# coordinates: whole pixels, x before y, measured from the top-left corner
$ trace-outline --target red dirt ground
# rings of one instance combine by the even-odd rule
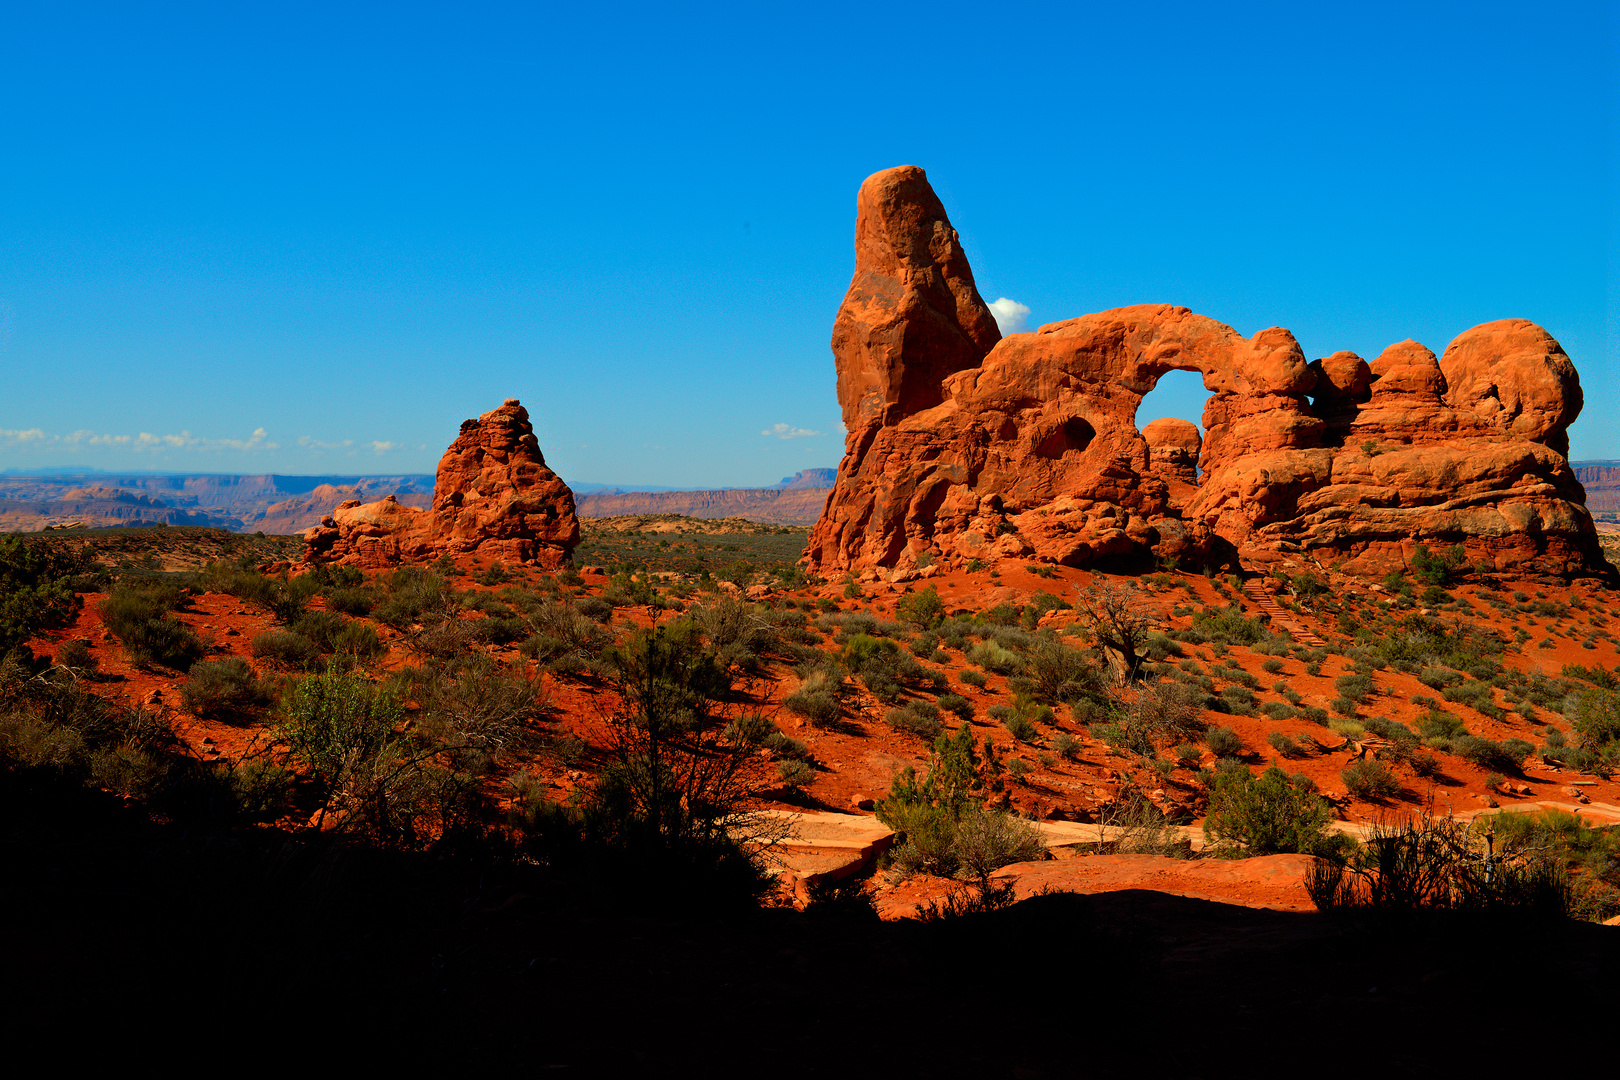
[[[1557,805],[1601,822],[1620,820],[1620,783],[1531,763],[1508,791],[1490,792],[1485,771],[1449,754],[1440,754],[1442,773],[1432,781],[1397,767],[1404,791],[1388,804],[1351,799],[1340,775],[1355,749],[1344,737],[1306,721],[1209,713],[1205,719],[1232,727],[1246,745],[1250,767],[1260,771],[1276,757],[1265,739],[1280,729],[1313,750],[1279,765],[1313,779],[1347,822],[1365,823],[1401,817],[1431,806],[1440,813]],[[1139,786],[1166,810],[1195,811],[1200,790],[1190,773],[1179,768],[1162,784],[1128,757],[1095,740],[1061,708],[1043,743],[1064,730],[1085,743],[1078,760],[1040,764],[1043,747],[1018,746],[986,710],[1010,699],[1006,678],[989,673],[983,690],[960,681],[966,660],[952,652],[950,664],[934,665],[975,708],[974,732],[1034,765],[1022,782],[1008,784],[1011,806],[1032,817],[1089,820],[1118,793],[1123,773],[1136,772]],[[884,794],[897,767],[925,764],[930,749],[920,738],[896,732],[883,721],[887,708],[857,686],[843,732],[819,731],[779,705],[798,685],[790,667],[776,665],[771,679],[757,686],[754,706],[808,745],[821,769],[802,793],[776,792],[775,806],[859,812],[857,804]],[[1298,910],[1302,895],[1290,863],[1262,860],[1188,863],[1145,856],[1109,856],[1014,868],[1020,895],[1044,885],[1095,891],[1142,887],[1233,903]],[[102,594],[88,594],[75,625],[34,640],[35,652],[53,656],[63,641],[86,639],[104,674],[96,692],[171,711],[182,737],[202,760],[237,761],[269,739],[264,723],[238,725],[200,720],[181,712],[179,674],[135,669],[95,613]],[[992,570],[944,574],[931,579],[950,613],[1022,603],[1039,590],[1063,597],[1103,576],[1060,566],[1034,573],[1009,560]],[[213,656],[251,657],[251,639],[274,626],[269,614],[226,594],[197,596],[177,616],[199,633]],[[1614,641],[1601,637],[1590,650],[1571,637],[1551,636],[1552,648],[1535,647],[1549,635],[1547,618],[1519,615],[1531,637],[1520,647],[1509,646],[1501,659],[1508,667],[1556,675],[1566,662],[1614,668],[1620,660]],[[549,730],[568,731],[598,745],[618,699],[599,681],[544,676],[555,721]],[[1227,654],[1258,679],[1260,700],[1279,700],[1271,685],[1282,680],[1309,704],[1325,708],[1337,695],[1332,680],[1349,668],[1343,655],[1328,656],[1315,677],[1293,656],[1282,657],[1280,672],[1264,671],[1267,656],[1236,646]],[[1171,608],[1227,604],[1215,581],[1196,574],[1174,573],[1138,581],[1157,629],[1188,627],[1192,617],[1171,615]],[[1590,581],[1560,587],[1508,578],[1498,581],[1498,596],[1544,593],[1553,600],[1582,599],[1581,631],[1607,632],[1620,617],[1620,595]],[[1540,745],[1546,724],[1569,730],[1561,715],[1539,711],[1533,722],[1512,711],[1496,721],[1460,703],[1442,702],[1474,734],[1498,740],[1516,736]],[[1376,692],[1360,711],[1415,726],[1414,696],[1441,696],[1409,675],[1385,669],[1374,674]],[[788,594],[794,600],[833,597],[841,607],[893,619],[896,601],[918,585],[865,585],[863,597],[846,601],[838,584]],[[918,901],[943,895],[949,884],[920,878],[885,891],[880,904],[889,915],[909,914]],[[578,768],[538,759],[520,763],[561,797],[590,779]],[[1511,640],[1516,623],[1473,597],[1479,585],[1471,580],[1451,592],[1474,607],[1470,620]],[[379,636],[391,651],[374,669],[387,670],[414,662],[394,630],[378,625]],[[1305,612],[1288,616],[1326,641],[1344,643],[1331,621]],[[1366,581],[1332,577],[1333,595],[1379,596]],[[641,608],[616,611],[612,626],[650,625],[653,613]],[[1206,670],[1223,661],[1209,644],[1182,648]],[[1062,627],[1075,619],[1071,611],[1045,615],[1040,625]],[[599,595],[608,582],[594,573],[580,592]],[[1257,613],[1255,602],[1234,588],[1230,593],[1249,615]],[[463,590],[480,589],[467,576],[456,583]],[[509,647],[498,654],[515,662],[522,657]],[[1606,623],[1602,629],[1585,624],[1594,614]],[[1215,761],[1206,749],[1201,765]]]

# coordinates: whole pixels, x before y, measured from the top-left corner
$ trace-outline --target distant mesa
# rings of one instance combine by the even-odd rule
[[[28,531],[80,520],[89,528],[146,524],[211,527],[246,532],[293,534],[318,523],[339,502],[349,499],[372,501],[391,493],[404,503],[425,508],[431,504],[432,476],[365,476],[211,475],[114,473],[54,468],[29,471],[12,470],[0,477],[0,529]]]
[[[566,564],[580,537],[573,493],[545,464],[527,413],[517,399],[507,399],[502,406],[466,421],[439,463],[431,508],[424,510],[407,506],[392,496],[373,503],[345,500],[321,524],[305,531],[305,561],[339,563],[374,569],[473,553],[490,559],[556,569]]]
[[[787,490],[814,489],[828,489],[833,488],[837,472],[836,468],[816,468],[802,470],[793,476],[785,477],[776,487]]]
[[[1439,357],[1414,340],[1393,344],[1370,363],[1346,351],[1310,363],[1289,331],[1271,327],[1249,337],[1180,306],[1145,304],[1097,313],[1002,337],[976,286],[955,231],[921,169],[905,165],[869,176],[857,197],[854,275],[834,324],[832,344],[847,435],[845,457],[806,554],[812,570],[901,580],[996,555],[1072,565],[1142,567],[1173,558],[1182,564],[1262,570],[1333,566],[1375,576],[1406,565],[1418,544],[1465,546],[1473,559],[1498,568],[1561,576],[1614,573],[1602,557],[1582,487],[1567,460],[1569,427],[1584,403],[1577,372],[1562,348],[1543,328],[1520,318],[1487,323],[1461,333]],[[1136,408],[1166,372],[1198,371],[1209,391],[1201,433],[1186,421],[1135,426]]]

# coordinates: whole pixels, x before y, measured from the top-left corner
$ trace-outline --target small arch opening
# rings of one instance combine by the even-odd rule
[[[1157,420],[1181,420],[1190,423],[1196,429],[1200,444],[1204,434],[1202,423],[1205,404],[1212,392],[1204,388],[1201,372],[1173,370],[1163,374],[1139,403],[1134,422],[1139,432]],[[1176,455],[1169,446],[1164,449],[1166,460],[1157,466],[1180,474],[1188,482],[1197,484],[1202,478],[1195,448],[1189,447],[1185,455]],[[1191,461],[1182,459],[1191,454]]]

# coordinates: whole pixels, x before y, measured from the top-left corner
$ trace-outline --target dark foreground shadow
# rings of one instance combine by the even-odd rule
[[[0,775],[0,908],[8,938],[1,1014],[12,1053],[32,1060],[317,1063],[324,1070],[544,1070],[576,1075],[873,1076],[1391,1076],[1496,1073],[1513,1047],[1502,1035],[1494,988],[1556,988],[1560,1002],[1600,1002],[1620,958],[1620,931],[1574,923],[1450,924],[1442,920],[1394,930],[1308,915],[1261,911],[1143,891],[1037,896],[1006,910],[924,925],[770,910],[727,915],[690,909],[650,877],[615,910],[551,898],[520,870],[481,861],[302,851],[274,836],[206,838],[144,820],[103,794]]]

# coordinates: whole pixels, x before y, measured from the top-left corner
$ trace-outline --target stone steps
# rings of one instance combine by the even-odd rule
[[[1250,577],[1243,582],[1244,595],[1270,617],[1272,625],[1280,630],[1286,630],[1297,642],[1315,648],[1325,648],[1328,643],[1303,623],[1291,612],[1285,609],[1265,590],[1259,577]]]

